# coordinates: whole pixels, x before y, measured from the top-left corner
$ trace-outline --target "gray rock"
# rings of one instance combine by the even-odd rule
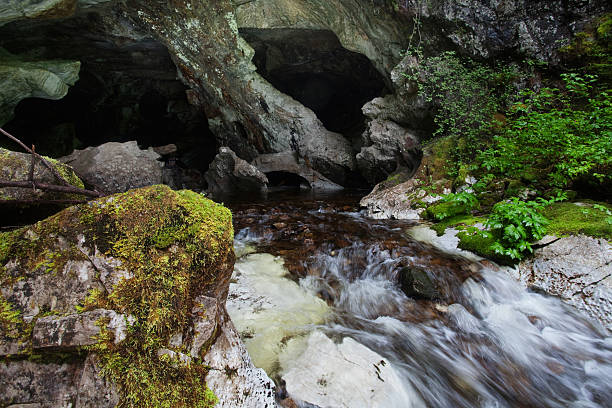
[[[96,364],[96,358],[90,354],[84,361],[80,360],[72,361],[61,364],[43,364],[24,360],[7,363],[0,363],[0,405],[14,407],[38,407],[42,408],[65,407],[86,407],[113,408],[119,402],[118,393],[114,385],[103,379]]]
[[[210,192],[221,192],[230,193],[244,191],[265,191],[267,188],[268,178],[259,169],[240,158],[228,147],[221,147],[218,154],[210,165],[205,177]]]
[[[420,298],[431,299],[439,297],[440,295],[434,282],[428,274],[426,269],[415,266],[410,267],[405,267],[400,270],[398,276],[401,289],[407,296]]]
[[[42,60],[38,61],[12,55],[0,47],[0,127],[13,117],[14,109],[21,100],[33,97],[56,100],[64,97],[70,88],[79,79],[80,61],[50,60]]]
[[[107,328],[113,335],[115,344],[119,343],[125,339],[128,323],[126,317],[111,310],[98,309],[80,314],[74,314],[66,316],[48,316],[37,319],[34,325],[32,337],[32,344],[35,349],[56,348],[70,348],[91,345],[97,343],[96,337],[100,332],[100,322],[104,320]]]
[[[198,317],[194,318],[193,329],[193,338],[190,349],[190,356],[194,358],[199,358],[202,350],[206,351],[206,346],[209,346],[217,329],[217,323],[220,319],[221,310],[217,300],[210,297],[200,296],[195,299],[196,305],[192,310],[192,314]]]
[[[224,311],[219,329],[219,335],[203,358],[203,362],[211,368],[206,378],[206,383],[215,393],[219,400],[217,408],[227,408],[242,407],[247,408],[276,407],[274,382],[268,377],[263,369],[254,366],[246,349],[227,314]]]
[[[369,122],[367,129],[363,136],[363,142],[364,146],[356,157],[359,170],[366,180],[372,184],[382,181],[399,168],[410,169],[409,173],[414,173],[420,163],[420,157],[419,141],[413,133],[394,122],[387,120],[374,119]]]
[[[303,178],[308,187],[317,190],[327,190],[342,189],[343,187],[331,181],[303,161],[298,161],[295,154],[291,152],[283,152],[279,153],[267,154],[259,156],[251,163],[264,173],[279,172],[284,172],[294,174]]]
[[[533,257],[520,262],[518,270],[519,278],[525,284],[558,296],[598,321],[610,331],[612,331],[612,246],[605,240],[579,235],[560,238],[556,240],[551,237],[544,237],[545,246],[536,250]]]
[[[425,210],[421,209],[411,209],[412,202],[410,196],[418,191],[418,183],[414,180],[410,180],[389,188],[382,183],[376,185],[371,193],[361,199],[360,206],[365,207],[369,217],[377,219],[420,219],[420,214]]]
[[[163,164],[158,160],[161,156],[152,150],[141,150],[135,141],[121,143],[111,142],[95,147],[89,147],[83,150],[76,150],[70,155],[60,158],[62,162],[70,165],[87,182],[95,186],[102,192],[109,194],[124,192],[131,189],[158,184],[162,183],[162,170]]]

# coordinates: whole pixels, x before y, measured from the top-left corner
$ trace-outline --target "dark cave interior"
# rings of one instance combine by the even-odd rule
[[[385,93],[387,89],[384,78],[364,55],[343,48],[334,32],[323,30],[297,29],[240,29],[241,36],[255,49],[254,62],[259,73],[278,90],[292,97],[313,111],[328,130],[340,133],[352,140],[364,131],[364,117],[360,109],[366,102]]]

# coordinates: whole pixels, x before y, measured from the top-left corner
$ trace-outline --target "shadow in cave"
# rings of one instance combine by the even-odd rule
[[[297,174],[289,172],[277,171],[265,173],[268,179],[268,186],[270,190],[310,190],[311,186],[307,179]]]
[[[187,87],[177,78],[177,70],[165,46],[149,38],[130,40],[123,38],[115,39],[98,13],[90,12],[77,15],[59,22],[35,21],[28,24],[7,25],[0,28],[0,46],[17,55],[35,54],[38,59],[61,59],[82,61],[79,79],[64,98],[57,100],[31,98],[22,100],[16,108],[14,118],[3,127],[28,144],[35,144],[37,152],[54,157],[66,155],[76,148],[80,149],[113,141],[120,142],[136,140],[141,148],[174,143],[178,149],[176,160],[182,167],[204,173],[217,152],[216,140],[209,128],[207,118],[202,110],[189,104],[186,94]],[[22,151],[17,147],[0,139],[0,144],[17,151]]]
[[[292,97],[313,111],[328,130],[340,133],[352,141],[355,149],[359,150],[359,138],[365,127],[365,119],[360,108],[370,100],[387,92],[384,78],[364,55],[344,49],[333,31],[304,29],[240,29],[240,34],[255,50],[254,62],[257,67],[258,73],[280,91]]]

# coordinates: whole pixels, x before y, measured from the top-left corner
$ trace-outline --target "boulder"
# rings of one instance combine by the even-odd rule
[[[612,331],[612,246],[604,239],[598,239],[582,235],[559,238],[548,236],[536,245],[542,247],[536,249],[533,257],[526,259],[520,263],[517,271],[519,280],[528,286],[542,290],[552,295],[558,296],[601,323],[608,331]]]
[[[208,170],[205,174],[205,179],[208,185],[208,191],[215,193],[217,192],[232,193],[246,191],[266,191],[268,180],[265,174],[260,171],[257,167],[252,165],[240,158],[228,147],[221,147],[218,154],[210,165]]]
[[[359,170],[369,183],[375,184],[385,179],[399,168],[405,168],[410,173],[414,173],[420,164],[421,156],[418,139],[413,133],[392,121],[375,119],[369,122],[363,136],[363,147],[356,157]]]
[[[34,97],[55,100],[63,98],[67,93],[69,89],[79,78],[79,73],[81,65],[79,61],[55,60],[34,60],[30,58],[15,56],[0,47],[0,127],[13,118],[15,108],[21,100]]]
[[[365,207],[369,217],[377,219],[411,219],[418,220],[424,209],[413,209],[411,206],[412,202],[409,197],[418,190],[418,183],[414,180],[407,181],[390,187],[384,183],[380,183],[366,196],[361,199],[360,206]]]
[[[88,183],[94,186],[100,191],[106,194],[111,194],[124,192],[130,189],[153,185],[162,183],[162,171],[163,163],[158,160],[162,157],[152,149],[144,150],[139,148],[136,141],[124,142],[126,143],[111,142],[95,147],[91,147],[81,150],[76,150],[71,154],[58,159],[69,165]]]
[[[234,259],[231,214],[229,210],[191,191],[174,192],[165,186],[153,186],[107,197],[69,208],[32,226],[0,234],[0,354],[4,359],[0,367],[0,405],[35,404],[42,406],[86,406],[109,407],[129,403],[138,406],[210,406],[217,400],[207,381],[214,370],[223,368],[222,364],[200,363],[210,349],[229,356],[231,349],[219,345],[220,334],[231,330],[224,309]],[[266,397],[273,387],[266,375],[255,368],[234,333],[232,344],[232,370],[213,374],[211,380],[220,391],[218,399],[225,401],[225,406],[243,406],[238,401],[249,400],[246,391],[262,395],[258,401],[273,405],[273,398]],[[232,376],[234,366],[242,377]]]

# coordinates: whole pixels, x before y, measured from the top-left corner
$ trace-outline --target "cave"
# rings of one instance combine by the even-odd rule
[[[295,190],[310,190],[311,186],[307,179],[297,174],[289,172],[279,171],[275,171],[266,173],[268,180],[268,187],[272,190],[278,189]]]
[[[73,149],[80,149],[113,141],[120,142],[135,140],[142,149],[174,143],[178,148],[176,161],[182,167],[204,173],[217,152],[216,140],[209,128],[205,112],[189,104],[186,93],[187,88],[177,76],[177,70],[165,46],[149,38],[126,39],[113,37],[99,13],[89,11],[61,21],[37,21],[27,24],[8,25],[0,28],[0,46],[16,55],[34,55],[41,59],[77,60],[81,62],[79,79],[64,98],[57,100],[34,98],[24,99],[16,106],[14,118],[3,127],[29,145],[35,145],[37,152],[53,157],[60,157],[71,153]],[[12,150],[22,151],[18,147],[2,139],[0,144]]]
[[[359,138],[365,127],[365,119],[360,108],[368,101],[387,92],[385,78],[364,55],[344,49],[333,31],[304,29],[250,29],[240,29],[241,36],[256,50],[253,60],[259,74],[280,91],[290,96],[312,110],[328,130],[340,133],[354,142],[355,150],[359,150]]]

